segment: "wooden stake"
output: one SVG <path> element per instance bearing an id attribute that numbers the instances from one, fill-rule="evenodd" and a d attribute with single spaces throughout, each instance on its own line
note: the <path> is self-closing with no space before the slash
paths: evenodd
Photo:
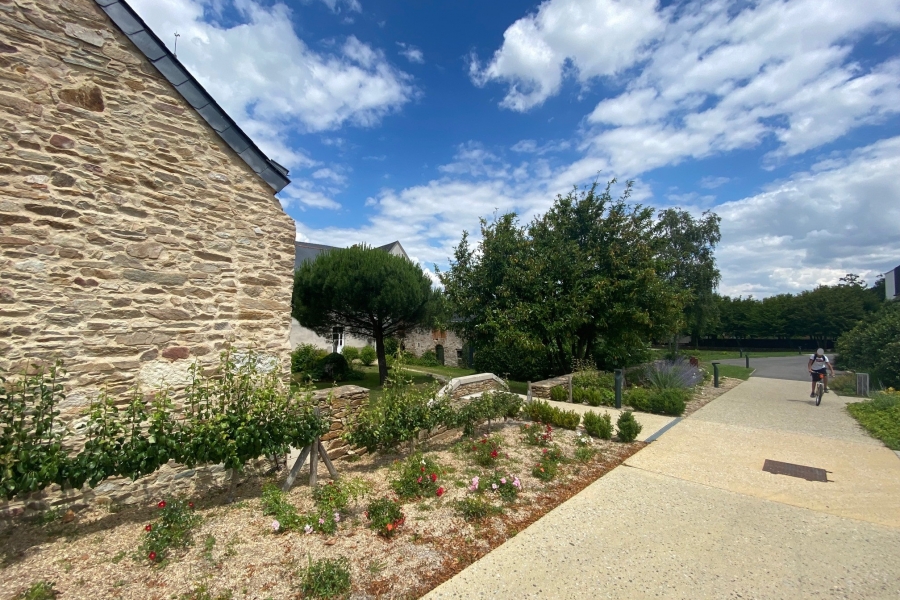
<path id="1" fill-rule="evenodd" d="M 311 446 L 310 463 L 310 480 L 309 478 L 310 487 L 315 487 L 317 484 L 317 471 L 319 456 L 318 450 L 319 446 L 319 441 L 317 437 Z"/>
<path id="2" fill-rule="evenodd" d="M 311 450 L 311 446 L 305 446 L 303 449 L 294 464 L 282 489 L 285 493 L 290 489 L 304 464 Z"/>
<path id="3" fill-rule="evenodd" d="M 329 457 L 321 441 L 317 440 L 319 452 L 333 480 L 337 480 L 339 478 L 338 474 Z"/>

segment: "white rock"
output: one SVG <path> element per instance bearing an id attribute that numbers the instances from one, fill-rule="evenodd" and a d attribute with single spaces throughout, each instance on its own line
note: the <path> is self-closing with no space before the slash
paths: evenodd
<path id="1" fill-rule="evenodd" d="M 46 269 L 46 264 L 40 260 L 34 259 L 29 259 L 27 260 L 21 261 L 14 263 L 14 268 L 20 271 L 34 273 L 43 273 Z"/>
<path id="2" fill-rule="evenodd" d="M 66 34 L 77 39 L 98 47 L 102 47 L 106 41 L 105 37 L 100 34 L 97 30 L 92 30 L 76 24 L 71 23 L 67 23 L 65 29 Z"/>

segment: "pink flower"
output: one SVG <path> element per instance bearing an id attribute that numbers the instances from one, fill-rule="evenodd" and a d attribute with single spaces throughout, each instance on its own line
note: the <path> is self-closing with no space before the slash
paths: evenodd
<path id="1" fill-rule="evenodd" d="M 324 525 L 324 518 L 319 518 L 319 523 L 320 525 Z"/>
<path id="2" fill-rule="evenodd" d="M 278 532 L 280 529 L 280 524 L 277 520 L 273 520 L 272 524 L 271 525 L 274 532 Z"/>
<path id="3" fill-rule="evenodd" d="M 334 516 L 336 522 L 340 522 L 340 513 L 335 511 Z"/>
<path id="4" fill-rule="evenodd" d="M 421 483 L 422 482 L 422 478 L 420 475 L 417 479 L 417 483 Z"/>
<path id="5" fill-rule="evenodd" d="M 507 482 L 506 478 L 501 478 L 500 483 L 502 484 L 506 484 Z"/>
<path id="6" fill-rule="evenodd" d="M 498 488 L 498 485 L 495 483 L 492 484 L 492 489 L 495 490 Z"/>
<path id="7" fill-rule="evenodd" d="M 307 524 L 304 528 L 304 530 L 306 534 L 310 534 L 313 533 L 313 529 L 311 525 Z"/>

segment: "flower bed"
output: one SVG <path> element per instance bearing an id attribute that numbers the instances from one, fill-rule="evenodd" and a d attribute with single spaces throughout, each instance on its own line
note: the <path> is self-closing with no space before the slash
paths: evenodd
<path id="1" fill-rule="evenodd" d="M 227 598 L 288 598 L 315 587 L 318 572 L 343 582 L 343 569 L 348 569 L 353 594 L 417 598 L 473 562 L 600 477 L 644 445 L 588 439 L 578 432 L 554 428 L 547 446 L 529 444 L 522 427 L 530 422 L 513 419 L 480 428 L 471 439 L 453 431 L 418 449 L 422 454 L 373 454 L 337 465 L 342 479 L 359 495 L 321 489 L 332 484 L 321 482 L 317 494 L 307 486 L 297 486 L 279 499 L 271 486 L 265 497 L 262 486 L 283 483 L 284 473 L 247 479 L 238 489 L 238 502 L 226 505 L 224 492 L 191 499 L 191 547 L 170 549 L 165 561 L 148 559 L 146 538 L 162 521 L 162 510 L 156 502 L 146 507 L 123 510 L 96 508 L 55 520 L 52 513 L 39 522 L 17 524 L 0 530 L 3 566 L 0 576 L 0 587 L 16 594 L 43 580 L 67 598 Z"/>

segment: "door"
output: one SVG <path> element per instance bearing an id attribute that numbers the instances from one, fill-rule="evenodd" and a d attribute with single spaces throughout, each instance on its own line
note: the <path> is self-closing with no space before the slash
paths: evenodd
<path id="1" fill-rule="evenodd" d="M 442 345 L 437 345 L 435 349 L 436 356 L 437 360 L 440 365 L 445 365 L 444 348 Z"/>

